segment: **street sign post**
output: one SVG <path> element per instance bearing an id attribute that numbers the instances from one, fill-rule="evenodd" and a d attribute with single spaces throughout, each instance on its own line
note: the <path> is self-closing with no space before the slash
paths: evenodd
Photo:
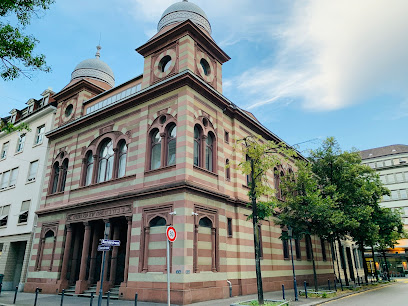
<path id="1" fill-rule="evenodd" d="M 167 292 L 168 306 L 170 306 L 170 242 L 174 242 L 176 240 L 177 236 L 176 230 L 172 226 L 168 226 L 166 230 L 167 244 Z"/>

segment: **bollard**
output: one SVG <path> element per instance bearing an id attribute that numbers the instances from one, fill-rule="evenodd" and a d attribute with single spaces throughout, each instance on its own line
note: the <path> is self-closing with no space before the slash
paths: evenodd
<path id="1" fill-rule="evenodd" d="M 17 294 L 18 290 L 18 286 L 16 286 L 15 289 L 15 291 L 13 303 L 14 305 L 16 302 Z"/>
<path id="2" fill-rule="evenodd" d="M 90 306 L 94 305 L 93 304 L 94 294 L 95 293 L 91 292 L 90 302 Z"/>
<path id="3" fill-rule="evenodd" d="M 137 306 L 137 303 L 138 295 L 139 294 L 135 293 L 135 306 Z"/>
<path id="4" fill-rule="evenodd" d="M 306 281 L 304 281 L 305 295 L 306 298 L 308 298 L 307 291 L 307 285 Z"/>
<path id="5" fill-rule="evenodd" d="M 331 290 L 331 286 L 329 278 L 328 280 L 328 288 L 329 292 Z"/>
<path id="6" fill-rule="evenodd" d="M 2 283 L 0 283 L 0 295 L 2 291 Z"/>
<path id="7" fill-rule="evenodd" d="M 61 298 L 60 306 L 64 305 L 63 304 L 63 302 L 65 291 L 65 289 L 62 289 Z"/>
<path id="8" fill-rule="evenodd" d="M 336 293 L 337 291 L 337 281 L 335 277 L 334 282 L 334 286 Z"/>
<path id="9" fill-rule="evenodd" d="M 37 301 L 39 290 L 38 286 L 35 291 L 35 297 L 34 306 L 38 305 L 37 304 Z"/>
<path id="10" fill-rule="evenodd" d="M 360 287 L 360 277 L 356 278 L 358 279 L 358 284 Z"/>
<path id="11" fill-rule="evenodd" d="M 282 288 L 283 300 L 285 300 L 285 293 L 284 284 L 282 284 Z"/>
<path id="12" fill-rule="evenodd" d="M 110 298 L 110 289 L 107 293 L 107 306 L 109 306 Z"/>

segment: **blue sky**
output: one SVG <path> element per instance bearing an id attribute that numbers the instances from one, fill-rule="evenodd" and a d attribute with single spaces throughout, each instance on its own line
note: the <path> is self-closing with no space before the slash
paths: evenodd
<path id="1" fill-rule="evenodd" d="M 224 95 L 238 105 L 253 112 L 264 125 L 291 145 L 311 140 L 299 146 L 301 151 L 314 148 L 327 136 L 336 136 L 343 149 L 357 148 L 361 150 L 398 143 L 407 144 L 408 98 L 408 42 L 406 38 L 408 1 L 402 0 L 358 0 L 306 0 L 302 1 L 264 0 L 194 0 L 206 13 L 212 26 L 213 38 L 232 59 L 223 66 Z M 52 68 L 52 73 L 35 73 L 31 80 L 23 78 L 9 82 L 0 81 L 0 116 L 5 117 L 12 108 L 23 108 L 30 98 L 39 98 L 42 91 L 50 86 L 56 93 L 69 82 L 71 72 L 80 61 L 94 56 L 101 35 L 101 59 L 108 63 L 115 73 L 116 85 L 142 73 L 143 58 L 134 50 L 156 33 L 157 24 L 163 11 L 177 0 L 85 0 L 57 0 L 52 8 L 29 25 L 26 31 L 41 41 L 35 51 L 46 54 L 48 63 Z"/>

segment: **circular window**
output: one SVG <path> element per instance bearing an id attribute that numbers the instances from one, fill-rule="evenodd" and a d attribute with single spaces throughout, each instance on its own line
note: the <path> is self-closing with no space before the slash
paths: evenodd
<path id="1" fill-rule="evenodd" d="M 205 118 L 204 117 L 202 121 L 204 126 L 207 127 L 208 125 L 208 120 Z"/>
<path id="2" fill-rule="evenodd" d="M 161 118 L 160 116 L 159 122 L 160 120 L 160 124 L 164 124 L 166 121 L 166 116 L 162 116 Z"/>
<path id="3" fill-rule="evenodd" d="M 205 75 L 207 76 L 210 75 L 211 71 L 211 68 L 208 62 L 203 57 L 200 61 L 201 66 Z"/>
<path id="4" fill-rule="evenodd" d="M 73 105 L 71 104 L 67 106 L 65 110 L 65 116 L 68 117 L 72 114 L 73 109 Z"/>
<path id="5" fill-rule="evenodd" d="M 158 68 L 159 68 L 160 72 L 168 72 L 166 71 L 170 68 L 172 61 L 171 57 L 168 55 L 166 55 L 160 60 Z"/>

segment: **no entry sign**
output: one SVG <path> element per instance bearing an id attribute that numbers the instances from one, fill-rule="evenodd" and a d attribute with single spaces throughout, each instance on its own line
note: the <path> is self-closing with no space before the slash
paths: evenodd
<path id="1" fill-rule="evenodd" d="M 167 238 L 170 242 L 174 242 L 176 240 L 177 234 L 175 229 L 173 228 L 175 227 L 169 226 L 171 227 L 167 227 L 166 234 Z"/>

